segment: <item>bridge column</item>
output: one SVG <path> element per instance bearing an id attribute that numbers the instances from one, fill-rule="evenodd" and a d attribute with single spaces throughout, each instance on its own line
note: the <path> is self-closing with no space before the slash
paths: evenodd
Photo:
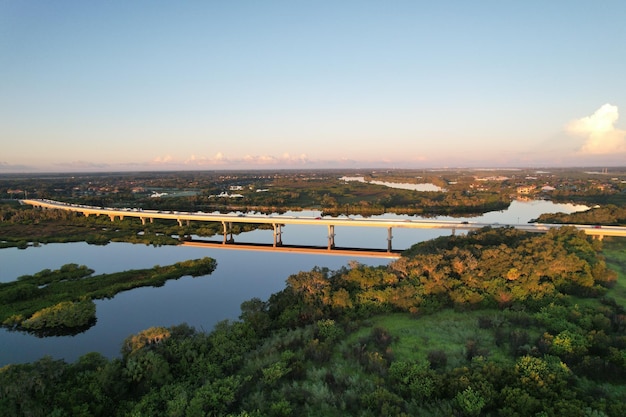
<path id="1" fill-rule="evenodd" d="M 281 225 L 279 224 L 272 224 L 273 226 L 273 239 L 274 239 L 273 243 L 273 247 L 280 246 L 282 246 L 282 236 Z"/>
<path id="2" fill-rule="evenodd" d="M 232 222 L 228 222 L 222 221 L 223 227 L 223 244 L 231 243 L 235 241 L 234 240 L 232 233 Z"/>
<path id="3" fill-rule="evenodd" d="M 146 222 L 146 218 L 144 217 L 140 217 L 142 225 L 145 225 Z"/>
<path id="4" fill-rule="evenodd" d="M 183 223 L 181 219 L 177 219 L 177 220 L 179 227 L 182 227 L 183 225 Z"/>
<path id="5" fill-rule="evenodd" d="M 114 221 L 116 216 L 114 215 L 109 215 L 110 218 L 113 223 Z"/>
<path id="6" fill-rule="evenodd" d="M 328 250 L 330 250 L 334 248 L 335 247 L 335 243 L 334 238 L 335 237 L 334 230 L 334 225 L 328 225 Z"/>
<path id="7" fill-rule="evenodd" d="M 388 227 L 387 247 L 387 252 L 391 252 L 392 250 L 392 227 Z"/>

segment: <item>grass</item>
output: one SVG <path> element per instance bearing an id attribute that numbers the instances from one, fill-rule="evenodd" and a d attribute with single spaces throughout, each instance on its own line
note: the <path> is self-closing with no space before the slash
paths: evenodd
<path id="1" fill-rule="evenodd" d="M 372 328 L 379 327 L 385 329 L 395 338 L 391 346 L 395 360 L 422 362 L 427 360 L 429 352 L 439 350 L 445 352 L 448 360 L 448 367 L 457 367 L 467 363 L 466 354 L 468 341 L 474 341 L 480 353 L 498 363 L 512 363 L 513 359 L 508 350 L 507 345 L 496 346 L 494 329 L 483 329 L 478 326 L 478 317 L 485 316 L 491 318 L 498 318 L 502 313 L 496 310 L 486 310 L 466 312 L 461 313 L 452 309 L 447 309 L 430 315 L 416 318 L 408 314 L 399 313 L 380 316 L 372 318 L 369 325 L 352 334 L 346 342 L 353 344 L 370 333 Z M 537 333 L 530 336 L 537 337 Z"/>
<path id="2" fill-rule="evenodd" d="M 618 278 L 616 284 L 606 293 L 607 297 L 614 298 L 621 306 L 626 306 L 626 238 L 606 238 L 603 243 L 603 248 L 602 252 L 606 260 L 607 266 L 618 274 Z"/>

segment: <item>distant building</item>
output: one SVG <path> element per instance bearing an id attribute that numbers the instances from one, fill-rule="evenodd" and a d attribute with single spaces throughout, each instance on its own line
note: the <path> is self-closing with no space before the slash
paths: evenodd
<path id="1" fill-rule="evenodd" d="M 535 189 L 537 187 L 533 186 L 521 186 L 517 187 L 517 193 L 523 195 L 532 193 Z"/>
<path id="2" fill-rule="evenodd" d="M 215 197 L 220 198 L 241 198 L 245 197 L 241 194 L 229 194 L 226 192 L 221 192 L 220 194 L 216 195 L 211 195 L 208 197 L 213 198 Z"/>

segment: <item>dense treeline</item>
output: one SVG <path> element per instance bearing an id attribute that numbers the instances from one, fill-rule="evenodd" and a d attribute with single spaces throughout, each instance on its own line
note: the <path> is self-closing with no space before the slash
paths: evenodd
<path id="1" fill-rule="evenodd" d="M 126 339 L 119 359 L 108 360 L 97 354 L 87 354 L 72 364 L 45 358 L 31 364 L 11 365 L 0 369 L 0 411 L 3 415 L 176 416 L 343 416 L 348 415 L 371 416 L 626 416 L 626 312 L 621 304 L 605 296 L 617 279 L 599 253 L 600 245 L 572 229 L 566 228 L 543 235 L 532 235 L 510 230 L 485 230 L 458 237 L 442 238 L 414 246 L 404 257 L 386 267 L 366 267 L 356 264 L 335 272 L 320 268 L 290 276 L 285 289 L 266 300 L 252 299 L 242 304 L 240 321 L 219 323 L 211 333 L 197 332 L 185 325 L 168 328 L 152 328 Z"/>
<path id="2" fill-rule="evenodd" d="M 562 213 L 546 213 L 542 214 L 534 221 L 544 223 L 579 224 L 613 225 L 617 226 L 626 225 L 626 207 L 621 207 L 613 205 L 606 205 L 608 206 L 595 207 L 585 211 L 568 214 Z"/>
<path id="3" fill-rule="evenodd" d="M 210 274 L 215 269 L 216 263 L 214 259 L 203 258 L 180 262 L 167 266 L 156 266 L 150 269 L 132 270 L 110 274 L 92 275 L 94 271 L 86 267 L 73 264 L 67 264 L 54 271 L 47 269 L 32 275 L 19 276 L 17 280 L 0 284 L 0 324 L 9 328 L 34 332 L 40 335 L 67 333 L 73 334 L 83 331 L 96 322 L 94 299 L 112 298 L 117 293 L 144 286 L 162 286 L 168 280 L 190 275 L 195 277 Z"/>
<path id="4" fill-rule="evenodd" d="M 406 252 L 404 257 L 384 268 L 355 267 L 338 277 L 329 278 L 323 270 L 289 276 L 287 289 L 269 299 L 273 306 L 279 306 L 280 314 L 269 314 L 284 326 L 291 327 L 322 318 L 348 315 L 357 319 L 376 313 L 402 311 L 417 314 L 452 306 L 463 309 L 512 307 L 521 303 L 528 308 L 545 305 L 565 295 L 600 296 L 616 281 L 616 274 L 606 268 L 606 262 L 597 256 L 600 241 L 589 241 L 583 233 L 565 227 L 542 235 L 530 235 L 511 229 L 488 229 L 464 236 L 443 237 L 417 245 Z M 290 307 L 295 298 L 299 303 Z"/>

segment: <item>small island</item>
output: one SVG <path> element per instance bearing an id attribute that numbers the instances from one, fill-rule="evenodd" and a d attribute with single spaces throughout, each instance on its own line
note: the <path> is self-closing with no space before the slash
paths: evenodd
<path id="1" fill-rule="evenodd" d="M 166 266 L 158 266 L 148 269 L 132 270 L 110 274 L 92 275 L 94 271 L 85 266 L 67 264 L 56 270 L 45 269 L 33 275 L 19 276 L 16 281 L 0 284 L 0 322 L 3 327 L 31 332 L 41 336 L 65 334 L 78 334 L 96 323 L 96 310 L 93 299 L 111 298 L 120 292 L 144 286 L 158 287 L 164 285 L 166 281 L 188 275 L 195 277 L 211 274 L 216 266 L 216 260 L 207 257 L 199 259 L 185 261 Z"/>

